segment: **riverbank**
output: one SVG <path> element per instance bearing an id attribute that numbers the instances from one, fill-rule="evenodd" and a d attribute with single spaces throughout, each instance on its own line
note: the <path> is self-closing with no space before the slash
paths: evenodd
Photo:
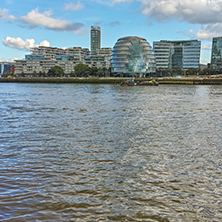
<path id="1" fill-rule="evenodd" d="M 68 84 L 72 83 L 79 84 L 77 83 L 84 84 L 118 84 L 123 81 L 130 79 L 128 78 L 113 78 L 109 77 L 103 78 L 74 78 L 70 77 L 52 78 L 34 77 L 30 78 L 24 77 L 26 78 L 17 78 L 11 77 L 13 78 L 0 78 L 0 84 L 1 82 L 8 83 L 49 83 Z M 156 78 L 154 79 L 158 80 L 159 84 L 173 84 L 192 85 L 222 85 L 222 78 L 197 78 L 185 77 L 181 78 L 169 77 L 164 77 L 162 78 Z M 151 78 L 135 78 L 135 81 L 147 81 L 151 80 Z"/>

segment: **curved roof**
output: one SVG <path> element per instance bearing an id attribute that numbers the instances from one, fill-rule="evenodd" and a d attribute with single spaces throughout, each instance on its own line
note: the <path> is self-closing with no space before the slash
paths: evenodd
<path id="1" fill-rule="evenodd" d="M 135 36 L 126 36 L 128 37 L 123 37 L 118 39 L 119 42 L 119 40 L 132 39 L 138 39 L 146 41 L 148 41 L 144 38 L 143 38 Z"/>

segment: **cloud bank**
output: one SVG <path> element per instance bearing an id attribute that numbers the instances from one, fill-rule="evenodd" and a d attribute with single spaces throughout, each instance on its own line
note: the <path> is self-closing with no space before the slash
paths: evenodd
<path id="1" fill-rule="evenodd" d="M 31 49 L 29 48 L 40 46 L 50 46 L 50 43 L 46 40 L 43 41 L 36 45 L 35 44 L 35 40 L 33 39 L 29 39 L 23 40 L 19 37 L 16 38 L 10 37 L 9 36 L 7 37 L 6 38 L 2 40 L 2 43 L 7 47 L 16 49 L 25 50 L 29 51 Z"/>
<path id="2" fill-rule="evenodd" d="M 16 18 L 12 15 L 8 14 L 8 10 L 6 9 L 1 9 L 0 7 L 0 18 L 5 19 L 12 20 L 16 20 Z"/>
<path id="3" fill-rule="evenodd" d="M 41 26 L 47 29 L 56 31 L 61 32 L 66 32 L 81 33 L 81 29 L 86 26 L 82 23 L 74 23 L 70 21 L 59 19 L 55 19 L 51 17 L 53 13 L 52 12 L 51 10 L 42 12 L 43 13 L 39 12 L 39 9 L 37 8 L 31 11 L 26 15 L 21 17 L 22 18 L 17 19 L 13 16 L 9 14 L 7 9 L 1 9 L 0 7 L 0 19 L 3 19 L 14 20 L 22 22 L 23 24 L 27 24 L 31 26 L 32 28 Z M 77 7 L 79 10 L 81 6 L 82 7 L 81 3 L 76 4 L 78 5 L 66 5 L 74 10 L 73 6 L 77 11 Z"/>
<path id="4" fill-rule="evenodd" d="M 141 3 L 141 6 L 139 10 L 142 14 L 154 20 L 161 21 L 168 21 L 174 19 L 187 22 L 193 24 L 198 24 L 202 25 L 201 29 L 196 33 L 191 32 L 194 38 L 210 40 L 214 36 L 222 36 L 222 0 L 154 0 L 133 0 Z M 113 0 L 113 3 L 119 3 L 128 2 L 131 0 Z"/>
<path id="5" fill-rule="evenodd" d="M 64 32 L 76 31 L 80 29 L 85 26 L 81 23 L 73 23 L 69 21 L 51 18 L 52 12 L 50 11 L 46 11 L 42 13 L 39 12 L 38 7 L 30 12 L 25 16 L 23 16 L 21 17 L 21 21 L 27 24 L 34 26 L 44 26 L 45 28 L 57 31 Z"/>
<path id="6" fill-rule="evenodd" d="M 144 15 L 148 15 L 149 17 L 160 21 L 169 19 L 176 18 L 186 21 L 193 24 L 206 24 L 218 22 L 222 22 L 222 0 L 154 0 L 156 1 L 150 0 L 139 0 L 142 5 L 141 10 Z"/>

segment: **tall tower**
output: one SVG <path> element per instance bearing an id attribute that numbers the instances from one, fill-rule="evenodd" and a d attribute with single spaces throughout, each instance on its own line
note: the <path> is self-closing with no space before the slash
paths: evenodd
<path id="1" fill-rule="evenodd" d="M 101 45 L 101 28 L 98 26 L 91 26 L 91 55 L 96 55 L 97 53 L 97 49 L 100 49 Z"/>

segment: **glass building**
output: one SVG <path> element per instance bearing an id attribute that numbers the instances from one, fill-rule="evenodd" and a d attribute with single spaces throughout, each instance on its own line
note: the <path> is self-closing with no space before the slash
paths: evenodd
<path id="1" fill-rule="evenodd" d="M 211 67 L 215 69 L 217 69 L 217 70 L 222 68 L 222 37 L 214 37 L 212 43 L 211 61 Z"/>
<path id="2" fill-rule="evenodd" d="M 165 69 L 170 68 L 172 69 L 177 68 L 183 69 L 185 70 L 191 68 L 199 68 L 200 58 L 201 42 L 197 40 L 174 41 L 160 40 L 162 41 L 157 41 L 153 43 L 153 45 L 156 61 L 156 68 L 161 68 Z"/>
<path id="3" fill-rule="evenodd" d="M 11 69 L 12 66 L 13 68 L 14 64 L 15 63 L 1 62 L 0 63 L 0 78 L 1 76 L 2 75 L 6 73 L 10 74 L 11 72 L 10 68 Z"/>
<path id="4" fill-rule="evenodd" d="M 97 50 L 100 49 L 101 45 L 101 28 L 98 26 L 91 26 L 91 55 L 95 55 L 97 54 Z"/>
<path id="5" fill-rule="evenodd" d="M 143 77 L 147 76 L 152 73 L 155 73 L 156 69 L 155 62 L 155 57 L 152 48 L 146 39 L 134 36 L 128 36 L 130 37 L 125 37 L 118 39 L 118 40 L 114 46 L 112 51 L 111 58 L 111 70 L 112 76 L 130 77 Z"/>

